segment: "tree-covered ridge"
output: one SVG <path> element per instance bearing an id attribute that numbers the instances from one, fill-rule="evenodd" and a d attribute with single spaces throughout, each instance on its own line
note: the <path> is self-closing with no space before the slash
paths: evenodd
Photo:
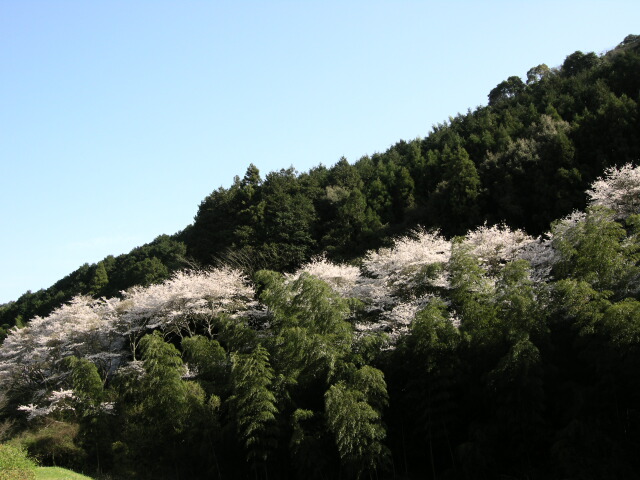
<path id="1" fill-rule="evenodd" d="M 526 82 L 512 76 L 489 93 L 489 105 L 457 116 L 434 128 L 426 138 L 400 142 L 384 153 L 363 157 L 352 165 L 343 159 L 331 168 L 318 167 L 300 175 L 291 169 L 270 173 L 263 181 L 254 166 L 229 189 L 218 189 L 203 201 L 193 224 L 184 233 L 190 254 L 207 265 L 214 256 L 225 257 L 225 251 L 254 267 L 295 268 L 314 254 L 326 251 L 334 258 L 350 259 L 379 244 L 381 239 L 419 225 L 440 228 L 445 235 L 461 234 L 474 226 L 504 222 L 533 234 L 544 233 L 551 221 L 585 205 L 584 189 L 608 167 L 637 161 L 640 155 L 638 106 L 640 62 L 638 39 L 631 35 L 616 49 L 603 56 L 578 52 L 568 56 L 563 65 L 555 70 L 542 65 L 530 69 Z"/>
<path id="2" fill-rule="evenodd" d="M 249 272 L 265 268 L 291 272 L 323 251 L 333 260 L 353 260 L 368 250 L 388 243 L 390 238 L 419 226 L 440 229 L 447 237 L 484 224 L 493 225 L 504 223 L 534 235 L 544 232 L 551 221 L 585 205 L 584 189 L 610 166 L 636 162 L 640 156 L 640 115 L 638 108 L 640 85 L 640 51 L 638 37 L 631 34 L 615 49 L 602 56 L 579 52 L 569 55 L 558 69 L 540 65 L 528 70 L 525 81 L 514 75 L 500 84 L 489 93 L 489 105 L 450 118 L 448 122 L 435 126 L 424 139 L 401 141 L 384 152 L 365 157 L 350 165 L 344 158 L 330 168 L 319 166 L 301 174 L 291 168 L 269 173 L 264 179 L 253 165 L 228 188 L 217 189 L 202 202 L 192 225 L 176 235 L 159 237 L 151 243 L 115 258 L 109 257 L 94 265 L 85 265 L 46 290 L 26 293 L 15 302 L 0 306 L 0 337 L 11 327 L 37 315 L 45 315 L 76 295 L 111 296 L 134 285 L 162 282 L 175 271 L 189 265 L 232 264 Z"/>
<path id="3" fill-rule="evenodd" d="M 22 326 L 34 316 L 45 316 L 53 310 L 78 295 L 88 295 L 96 298 L 116 295 L 120 292 L 136 285 L 147 285 L 168 279 L 172 273 L 187 266 L 186 253 L 186 245 L 173 237 L 162 235 L 149 244 L 134 249 L 128 254 L 120 255 L 116 257 L 110 256 L 95 264 L 85 264 L 47 289 L 23 294 L 18 300 L 0 306 L 0 340 L 4 338 L 8 329 L 15 325 Z"/>
<path id="4" fill-rule="evenodd" d="M 640 466 L 636 453 L 640 424 L 640 387 L 635 374 L 640 358 L 640 202 L 640 167 L 611 168 L 587 190 L 588 206 L 553 223 L 550 231 L 536 238 L 505 226 L 481 226 L 449 241 L 437 231 L 420 230 L 394 240 L 390 246 L 366 252 L 359 266 L 336 263 L 320 256 L 289 274 L 261 269 L 250 277 L 231 267 L 179 272 L 163 283 L 129 289 L 120 297 L 96 299 L 82 296 L 10 333 L 0 349 L 3 431 L 22 432 L 17 439 L 45 461 L 105 471 L 119 478 L 397 478 L 497 478 L 634 478 Z M 63 438 L 71 444 L 65 451 L 51 447 Z"/>

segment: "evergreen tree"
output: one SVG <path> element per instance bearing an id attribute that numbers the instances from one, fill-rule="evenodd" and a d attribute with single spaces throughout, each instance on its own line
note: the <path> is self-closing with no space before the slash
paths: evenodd
<path id="1" fill-rule="evenodd" d="M 434 193 L 430 200 L 429 209 L 445 232 L 452 233 L 462 233 L 478 222 L 478 214 L 479 208 L 478 201 L 481 190 L 480 178 L 473 162 L 463 147 L 457 147 L 454 151 L 447 146 L 443 152 L 441 161 L 442 175 L 442 181 L 438 184 Z"/>
<path id="2" fill-rule="evenodd" d="M 107 272 L 105 266 L 103 262 L 99 262 L 95 268 L 95 273 L 93 274 L 93 278 L 90 285 L 90 290 L 91 294 L 95 295 L 99 295 L 108 284 L 109 280 Z"/>

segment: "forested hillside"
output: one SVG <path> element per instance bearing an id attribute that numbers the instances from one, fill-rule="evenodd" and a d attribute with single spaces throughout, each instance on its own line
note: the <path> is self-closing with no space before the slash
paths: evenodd
<path id="1" fill-rule="evenodd" d="M 250 278 L 232 267 L 180 272 L 161 284 L 133 287 L 120 296 L 96 300 L 84 295 L 19 329 L 12 330 L 0 349 L 1 433 L 42 461 L 86 471 L 106 472 L 117 478 L 468 478 L 636 478 L 640 465 L 636 452 L 640 436 L 640 385 L 636 376 L 640 360 L 640 167 L 613 168 L 589 190 L 590 206 L 563 218 L 542 238 L 503 226 L 481 226 L 449 241 L 438 232 L 421 230 L 395 240 L 391 247 L 366 252 L 359 267 L 336 263 L 320 256 L 289 275 L 262 269 Z"/>
<path id="2" fill-rule="evenodd" d="M 46 291 L 30 293 L 2 308 L 2 319 L 10 329 L 0 348 L 0 440 L 20 444 L 42 461 L 120 479 L 275 478 L 626 479 L 639 477 L 640 411 L 640 176 L 640 37 L 630 35 L 619 47 L 601 56 L 575 52 L 559 67 L 535 66 L 524 81 L 512 76 L 489 93 L 489 105 L 450 119 L 423 139 L 401 141 L 386 152 L 301 173 L 288 169 L 262 176 L 253 165 L 227 189 L 219 188 L 202 202 L 193 224 L 172 237 L 164 236 L 125 255 L 81 268 Z"/>
<path id="3" fill-rule="evenodd" d="M 94 265 L 85 265 L 44 291 L 28 292 L 16 301 L 0 307 L 0 325 L 5 330 L 36 315 L 44 315 L 76 295 L 111 296 L 134 285 L 147 285 L 167 279 L 176 270 L 197 264 L 201 266 L 232 263 L 250 272 L 263 268 L 289 272 L 323 251 L 335 260 L 353 260 L 368 250 L 388 243 L 390 238 L 415 226 L 440 227 L 445 235 L 461 234 L 475 226 L 502 222 L 535 235 L 547 230 L 551 221 L 585 205 L 585 188 L 608 167 L 637 161 L 640 155 L 638 96 L 640 89 L 640 49 L 637 36 L 630 35 L 615 49 L 600 57 L 593 53 L 576 52 L 568 56 L 562 66 L 553 69 L 541 64 L 528 70 L 525 81 L 513 75 L 489 92 L 489 105 L 454 117 L 434 128 L 425 138 L 399 142 L 385 152 L 365 157 L 350 165 L 344 158 L 332 167 L 319 166 L 302 174 L 290 168 L 268 173 L 264 179 L 253 165 L 228 188 L 219 188 L 202 201 L 193 224 L 173 236 L 162 236 L 147 245 L 115 258 L 109 257 Z"/>

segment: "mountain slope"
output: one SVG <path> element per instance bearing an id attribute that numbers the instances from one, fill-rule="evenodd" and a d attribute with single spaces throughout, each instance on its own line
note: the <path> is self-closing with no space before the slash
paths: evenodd
<path id="1" fill-rule="evenodd" d="M 604 57 L 574 53 L 556 73 L 540 66 L 530 72 L 528 86 L 512 76 L 490 93 L 490 105 L 435 129 L 427 139 L 400 143 L 384 154 L 299 175 L 286 170 L 261 177 L 253 167 L 228 190 L 220 189 L 205 200 L 194 225 L 175 238 L 163 237 L 135 253 L 157 276 L 116 296 L 80 296 L 9 334 L 0 348 L 0 431 L 44 461 L 104 473 L 114 478 L 406 478 L 564 478 L 599 479 L 635 478 L 640 470 L 640 383 L 640 168 L 630 163 L 608 169 L 580 195 L 525 183 L 545 180 L 544 171 L 557 173 L 545 181 L 557 186 L 570 179 L 583 181 L 591 169 L 576 158 L 608 160 L 609 149 L 581 151 L 581 129 L 613 104 L 638 105 L 626 95 L 606 94 L 596 113 L 569 96 L 539 113 L 532 101 L 524 109 L 518 101 L 547 81 L 590 89 L 592 79 L 600 91 L 616 58 L 637 65 L 632 40 Z M 561 198 L 573 198 L 586 207 L 560 215 L 538 238 L 512 226 L 477 222 L 506 218 L 537 233 L 535 224 L 556 209 Z M 475 131 L 466 124 L 474 115 L 511 125 L 505 136 L 468 138 L 460 133 Z M 125 256 L 96 266 L 90 277 L 93 293 L 108 291 L 116 263 L 137 266 Z M 159 282 L 169 270 L 158 257 L 180 262 L 192 255 L 216 268 L 182 270 Z M 555 108 L 572 104 L 581 111 L 565 121 Z M 479 160 L 471 147 L 477 141 L 494 145 Z M 420 228 L 388 237 L 417 223 L 440 226 L 442 230 Z M 329 253 L 306 262 L 305 257 L 322 248 Z M 638 119 L 631 115 L 611 121 L 630 125 Z M 288 272 L 259 269 L 270 264 Z"/>
<path id="2" fill-rule="evenodd" d="M 76 295 L 110 296 L 134 285 L 146 285 L 167 279 L 173 271 L 191 265 L 233 264 L 249 272 L 262 268 L 289 271 L 323 251 L 336 260 L 352 260 L 368 250 L 388 243 L 388 239 L 418 225 L 441 228 L 445 235 L 460 234 L 477 225 L 503 222 L 536 235 L 546 230 L 551 221 L 585 205 L 584 189 L 609 166 L 636 162 L 640 157 L 640 112 L 640 53 L 638 36 L 630 35 L 615 49 L 602 56 L 577 52 L 568 56 L 562 66 L 553 70 L 542 64 L 527 71 L 526 82 L 517 77 L 508 78 L 489 93 L 489 105 L 449 119 L 447 123 L 435 126 L 426 138 L 399 142 L 384 153 L 362 158 L 352 165 L 343 159 L 330 168 L 320 166 L 302 174 L 290 169 L 270 173 L 263 179 L 253 165 L 227 189 L 220 188 L 203 200 L 192 225 L 176 235 L 161 237 L 118 258 L 108 257 L 95 265 L 85 265 L 46 290 L 26 293 L 15 302 L 0 306 L 0 338 L 9 327 L 23 323 L 35 315 L 44 315 Z"/>

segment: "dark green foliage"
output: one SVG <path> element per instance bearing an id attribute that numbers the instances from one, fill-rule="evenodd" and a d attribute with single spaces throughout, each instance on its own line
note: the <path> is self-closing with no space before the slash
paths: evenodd
<path id="1" fill-rule="evenodd" d="M 222 395 L 227 384 L 230 367 L 230 362 L 224 349 L 217 340 L 207 338 L 202 336 L 186 337 L 182 340 L 181 344 L 183 351 L 183 357 L 190 367 L 196 369 L 199 381 L 207 393 L 213 394 Z"/>
<path id="2" fill-rule="evenodd" d="M 312 201 L 302 192 L 297 178 L 293 169 L 271 173 L 267 176 L 263 185 L 263 202 L 261 206 L 262 220 L 257 238 L 252 239 L 258 251 L 267 259 L 270 266 L 278 270 L 290 270 L 301 264 L 309 257 L 316 242 L 313 238 L 311 229 L 315 220 L 315 213 Z"/>
<path id="3" fill-rule="evenodd" d="M 387 434 L 381 424 L 380 412 L 373 408 L 367 400 L 367 394 L 356 388 L 350 388 L 344 383 L 340 382 L 331 386 L 325 396 L 325 406 L 328 425 L 335 438 L 340 458 L 347 468 L 352 471 L 356 478 L 361 478 L 363 474 L 376 470 L 380 464 L 385 462 L 388 453 L 382 442 Z"/>
<path id="4" fill-rule="evenodd" d="M 489 94 L 489 105 L 495 105 L 500 102 L 512 98 L 521 93 L 525 90 L 525 83 L 517 76 L 511 76 L 506 80 L 497 85 Z"/>
<path id="5" fill-rule="evenodd" d="M 592 52 L 585 54 L 580 51 L 576 51 L 576 52 L 566 57 L 561 70 L 563 75 L 568 77 L 577 75 L 583 72 L 590 70 L 598 64 L 599 60 L 598 56 Z"/>
<path id="6" fill-rule="evenodd" d="M 273 364 L 279 374 L 278 380 L 283 414 L 291 412 L 289 449 L 294 465 L 302 475 L 308 475 L 308 469 L 313 464 L 315 478 L 330 478 L 335 475 L 332 452 L 336 453 L 349 476 L 359 477 L 365 473 L 373 473 L 386 464 L 388 451 L 382 442 L 386 435 L 381 417 L 388 400 L 383 372 L 365 364 L 358 369 L 350 360 L 364 361 L 363 356 L 352 354 L 352 327 L 346 320 L 350 313 L 349 303 L 333 292 L 327 284 L 307 274 L 302 274 L 294 281 L 286 283 L 282 275 L 264 270 L 256 275 L 262 289 L 261 300 L 271 309 L 273 336 L 271 344 L 274 353 Z"/>
<path id="7" fill-rule="evenodd" d="M 318 420 L 319 414 L 307 409 L 296 409 L 291 416 L 291 424 L 292 432 L 289 447 L 292 465 L 296 474 L 294 478 L 301 478 L 320 479 L 327 478 L 326 473 L 329 469 L 329 464 L 333 457 L 327 454 L 330 444 L 325 437 L 323 424 Z"/>
<path id="8" fill-rule="evenodd" d="M 86 462 L 98 471 L 111 468 L 112 464 L 111 445 L 111 433 L 108 425 L 109 421 L 109 413 L 102 410 L 101 405 L 105 397 L 103 382 L 95 365 L 87 359 L 79 359 L 75 357 L 66 357 L 70 370 L 70 383 L 75 395 L 75 409 L 79 427 L 79 431 L 75 442 L 82 446 L 88 457 Z"/>
<path id="9" fill-rule="evenodd" d="M 91 294 L 98 296 L 109 283 L 108 275 L 105 266 L 104 262 L 100 262 L 96 265 L 90 285 L 90 290 Z"/>
<path id="10" fill-rule="evenodd" d="M 566 227 L 561 223 L 555 227 L 556 232 L 562 230 L 562 235 L 557 236 L 554 245 L 562 255 L 562 261 L 557 265 L 556 274 L 560 278 L 570 276 L 576 279 L 585 281 L 598 290 L 608 290 L 617 292 L 621 295 L 627 295 L 627 289 L 634 286 L 633 280 L 640 273 L 636 264 L 636 256 L 637 246 L 624 241 L 626 233 L 622 225 L 614 221 L 612 212 L 604 209 L 592 209 L 587 212 L 585 221 Z"/>
<path id="11" fill-rule="evenodd" d="M 341 363 L 350 352 L 352 340 L 351 326 L 346 320 L 349 313 L 349 304 L 330 289 L 327 284 L 315 278 L 305 274 L 291 284 L 285 284 L 283 276 L 274 272 L 263 271 L 258 273 L 257 279 L 262 285 L 261 300 L 272 310 L 274 336 L 272 340 L 277 355 L 274 360 L 288 383 L 307 385 L 318 380 L 329 381 L 335 374 Z"/>
<path id="12" fill-rule="evenodd" d="M 438 219 L 437 224 L 447 231 L 453 233 L 463 233 L 477 221 L 477 203 L 481 188 L 481 182 L 477 171 L 466 150 L 462 147 L 458 147 L 453 151 L 446 145 L 439 161 L 439 167 L 442 173 L 442 180 L 436 187 L 430 199 L 429 209 L 434 218 Z"/>
<path id="13" fill-rule="evenodd" d="M 25 432 L 16 439 L 27 451 L 31 457 L 37 460 L 40 465 L 47 466 L 60 466 L 76 470 L 81 470 L 87 461 L 87 452 L 77 443 L 80 426 L 75 423 L 60 421 L 47 421 L 37 429 Z"/>
<path id="14" fill-rule="evenodd" d="M 266 463 L 270 453 L 276 448 L 276 415 L 278 411 L 275 396 L 271 390 L 274 377 L 274 373 L 270 366 L 268 351 L 259 344 L 251 354 L 237 354 L 232 357 L 233 366 L 232 371 L 233 394 L 229 399 L 237 427 L 238 440 L 246 451 L 246 459 L 255 470 Z"/>
<path id="15" fill-rule="evenodd" d="M 71 386 L 83 410 L 89 410 L 97 408 L 102 401 L 104 393 L 102 380 L 95 365 L 87 359 L 79 359 L 75 357 L 67 357 L 67 361 L 71 372 Z"/>
<path id="16" fill-rule="evenodd" d="M 150 424 L 163 425 L 165 418 L 172 418 L 174 423 L 173 427 L 177 429 L 186 416 L 188 405 L 187 397 L 189 393 L 187 385 L 182 379 L 182 373 L 183 364 L 178 350 L 171 344 L 165 342 L 159 334 L 147 335 L 141 340 L 140 345 L 146 373 L 143 377 L 138 389 L 143 392 L 147 392 L 141 405 L 140 415 L 146 418 Z"/>
<path id="17" fill-rule="evenodd" d="M 208 398 L 200 384 L 185 381 L 182 377 L 185 372 L 180 353 L 175 346 L 166 342 L 157 332 L 142 338 L 140 343 L 144 372 L 122 372 L 117 380 L 117 388 L 120 401 L 120 418 L 126 429 L 116 434 L 120 440 L 114 444 L 114 468 L 126 476 L 133 471 L 140 472 L 144 478 L 158 478 L 163 476 L 165 469 L 176 469 L 185 458 L 191 458 L 193 448 L 199 451 L 201 442 L 211 441 L 211 428 L 217 424 L 216 413 L 220 400 L 213 396 Z M 197 468 L 202 468 L 202 463 L 196 463 Z M 208 445 L 208 449 L 213 456 L 212 447 Z"/>
<path id="18" fill-rule="evenodd" d="M 387 421 L 390 426 L 391 448 L 404 453 L 395 460 L 402 471 L 424 472 L 433 475 L 435 471 L 452 466 L 456 463 L 450 442 L 460 427 L 460 401 L 454 398 L 460 387 L 461 364 L 459 359 L 461 336 L 449 319 L 446 304 L 435 297 L 417 316 L 411 326 L 410 334 L 402 340 L 391 358 L 387 375 L 391 381 L 390 390 L 392 410 Z"/>

